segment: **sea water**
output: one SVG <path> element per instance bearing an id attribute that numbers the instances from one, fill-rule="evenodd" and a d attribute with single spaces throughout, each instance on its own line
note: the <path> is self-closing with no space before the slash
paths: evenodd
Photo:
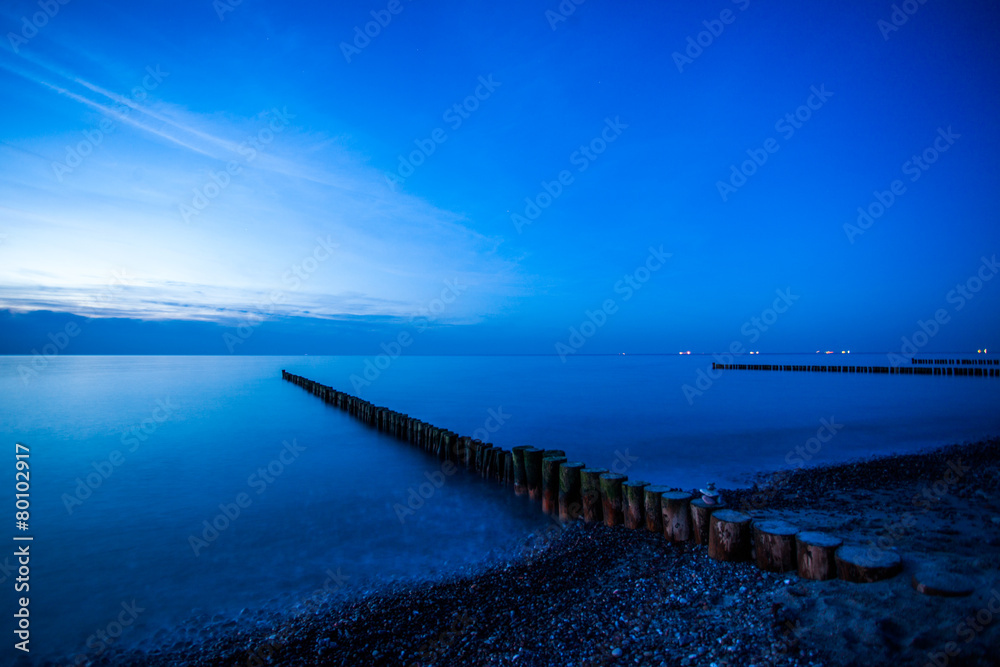
<path id="1" fill-rule="evenodd" d="M 172 357 L 60 356 L 33 367 L 31 357 L 0 357 L 0 432 L 3 448 L 0 500 L 9 513 L 0 537 L 0 576 L 6 646 L 0 647 L 0 663 L 14 660 L 17 597 L 29 597 L 32 657 L 99 654 L 110 644 L 148 643 L 197 618 L 235 618 L 242 610 L 286 606 L 323 586 L 339 590 L 371 589 L 387 581 L 431 580 L 515 554 L 527 537 L 551 525 L 527 500 L 443 465 L 422 452 L 372 430 L 280 377 L 287 370 L 429 422 L 507 448 L 520 444 L 563 449 L 571 459 L 623 472 L 633 479 L 689 488 L 713 481 L 722 487 L 746 483 L 750 474 L 920 449 L 1000 434 L 1000 379 L 982 378 L 711 370 L 711 356 L 587 356 L 403 357 Z M 15 525 L 15 443 L 29 451 L 30 517 L 24 532 Z M 758 363 L 887 365 L 884 355 L 760 356 Z M 29 592 L 15 592 L 19 568 L 15 550 L 30 543 Z"/>

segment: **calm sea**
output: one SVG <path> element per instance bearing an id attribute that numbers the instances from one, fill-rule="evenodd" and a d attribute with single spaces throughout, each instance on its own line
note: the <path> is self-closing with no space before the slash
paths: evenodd
<path id="1" fill-rule="evenodd" d="M 107 642 L 176 641 L 176 628 L 235 617 L 244 609 L 286 607 L 321 587 L 349 592 L 392 580 L 432 579 L 509 555 L 548 522 L 525 501 L 460 473 L 445 475 L 435 459 L 364 427 L 281 378 L 282 368 L 433 423 L 505 447 L 523 444 L 565 449 L 570 457 L 656 483 L 690 487 L 712 481 L 724 486 L 745 482 L 748 474 L 888 452 L 903 452 L 1000 434 L 1000 379 L 730 371 L 710 378 L 711 356 L 663 356 L 516 357 L 58 357 L 29 373 L 29 357 L 0 357 L 0 422 L 7 472 L 0 476 L 0 497 L 8 513 L 0 558 L 3 628 L 0 662 L 14 663 L 15 597 L 29 596 L 32 657 L 73 654 L 98 655 Z M 27 532 L 15 527 L 15 442 L 30 450 L 30 518 Z M 886 364 L 884 355 L 761 356 L 754 362 Z M 18 593 L 14 535 L 30 535 L 30 593 Z"/>

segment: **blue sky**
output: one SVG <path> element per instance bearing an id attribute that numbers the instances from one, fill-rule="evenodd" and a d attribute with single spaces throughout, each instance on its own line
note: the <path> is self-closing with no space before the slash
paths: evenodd
<path id="1" fill-rule="evenodd" d="M 597 322 L 580 353 L 714 351 L 740 340 L 764 351 L 835 349 L 892 352 L 940 309 L 949 316 L 923 351 L 968 351 L 1000 344 L 1000 284 L 990 260 L 1000 249 L 996 196 L 998 143 L 997 6 L 988 2 L 911 1 L 893 18 L 893 3 L 820 1 L 792 7 L 749 0 L 686 3 L 524 2 L 482 6 L 453 2 L 158 2 L 131 2 L 4 3 L 0 52 L 0 295 L 0 352 L 28 352 L 56 327 L 79 316 L 101 320 L 83 351 L 124 352 L 129 332 L 144 331 L 145 351 L 369 353 L 403 331 L 418 332 L 417 352 L 553 352 L 587 321 Z M 764 331 L 751 321 L 768 315 L 780 289 L 797 297 Z M 880 214 L 857 227 L 858 207 Z"/>

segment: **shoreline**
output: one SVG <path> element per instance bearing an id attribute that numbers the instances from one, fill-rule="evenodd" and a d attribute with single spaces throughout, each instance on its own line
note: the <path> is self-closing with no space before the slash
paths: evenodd
<path id="1" fill-rule="evenodd" d="M 897 552 L 903 557 L 904 572 L 886 581 L 868 584 L 801 580 L 795 573 L 769 574 L 750 563 L 720 563 L 709 558 L 704 547 L 668 544 L 661 536 L 642 530 L 577 523 L 528 538 L 522 553 L 511 560 L 431 583 L 390 585 L 336 601 L 320 600 L 304 613 L 286 614 L 277 626 L 238 623 L 197 643 L 146 651 L 115 649 L 92 664 L 139 665 L 505 664 L 796 665 L 936 664 L 994 665 L 1000 648 L 1000 440 L 995 439 L 923 452 L 866 459 L 842 464 L 759 475 L 755 487 L 722 491 L 727 504 L 755 516 L 789 520 L 803 530 L 826 530 L 852 544 Z M 930 570 L 963 577 L 973 589 L 972 595 L 950 598 L 920 594 L 910 582 Z"/>

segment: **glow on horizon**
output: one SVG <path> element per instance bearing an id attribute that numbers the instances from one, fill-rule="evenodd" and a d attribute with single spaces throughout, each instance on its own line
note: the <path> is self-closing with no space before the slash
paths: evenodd
<path id="1" fill-rule="evenodd" d="M 165 83 L 144 102 L 129 101 L 72 73 L 69 65 L 52 65 L 33 57 L 34 71 L 10 63 L 10 53 L 0 50 L 0 66 L 27 85 L 50 91 L 50 105 L 75 118 L 94 136 L 102 121 L 115 123 L 78 167 L 54 180 L 49 156 L 62 157 L 68 146 L 85 144 L 78 129 L 1 143 L 0 189 L 5 203 L 0 210 L 6 229 L 5 260 L 0 266 L 0 297 L 5 308 L 22 312 L 47 308 L 82 315 L 162 319 L 223 320 L 236 317 L 276 290 L 284 294 L 277 314 L 322 317 L 363 316 L 414 317 L 451 279 L 473 287 L 442 318 L 446 321 L 472 321 L 495 308 L 496 298 L 521 289 L 516 262 L 497 252 L 499 241 L 474 232 L 461 216 L 386 187 L 382 176 L 340 146 L 336 137 L 290 125 L 247 164 L 203 211 L 185 221 L 177 209 L 221 172 L 220 161 L 241 159 L 236 147 L 266 120 L 262 116 L 220 119 L 163 101 L 169 87 Z M 302 280 L 292 275 L 326 238 L 339 248 L 334 257 Z M 114 285 L 113 297 L 95 305 L 92 294 L 105 292 Z M 109 106 L 126 103 L 134 112 L 124 117 Z M 170 133 L 151 125 L 151 121 L 171 129 Z"/>

